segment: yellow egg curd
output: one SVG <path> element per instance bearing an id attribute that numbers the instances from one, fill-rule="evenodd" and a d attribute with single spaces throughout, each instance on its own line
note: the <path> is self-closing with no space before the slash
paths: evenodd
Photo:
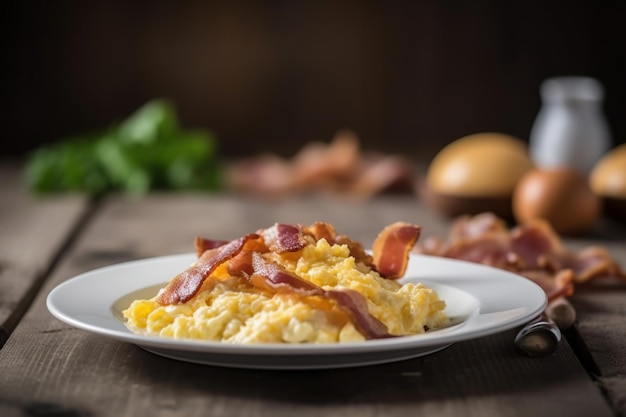
<path id="1" fill-rule="evenodd" d="M 243 344 L 258 343 L 328 343 L 362 341 L 364 337 L 355 327 L 347 314 L 341 311 L 334 300 L 315 295 L 305 295 L 287 291 L 271 293 L 254 286 L 240 277 L 229 277 L 225 267 L 219 267 L 213 272 L 219 279 L 207 280 L 196 295 L 182 304 L 160 305 L 155 298 L 136 300 L 123 312 L 128 328 L 137 333 L 183 339 L 193 339 Z M 370 314 L 384 324 L 393 336 L 413 335 L 448 325 L 450 319 L 444 314 L 445 302 L 438 297 L 437 293 L 421 284 L 407 283 L 402 285 L 398 281 L 383 278 L 375 271 L 358 265 L 346 245 L 330 244 L 323 238 L 304 247 L 297 256 L 272 253 L 267 255 L 286 270 L 326 290 L 355 290 L 365 298 Z"/>

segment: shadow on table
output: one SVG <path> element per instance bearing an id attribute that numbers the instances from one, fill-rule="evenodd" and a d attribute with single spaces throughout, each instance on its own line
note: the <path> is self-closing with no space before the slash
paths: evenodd
<path id="1" fill-rule="evenodd" d="M 192 393 L 218 395 L 229 397 L 256 398 L 302 404 L 390 403 L 410 403 L 512 392 L 517 394 L 524 390 L 533 390 L 532 385 L 540 380 L 543 387 L 554 385 L 556 389 L 561 389 L 564 381 L 571 377 L 566 373 L 581 374 L 581 368 L 564 368 L 563 363 L 568 363 L 567 355 L 574 355 L 563 346 L 549 358 L 531 358 L 519 355 L 513 347 L 514 332 L 505 332 L 498 335 L 473 341 L 459 343 L 435 354 L 410 360 L 380 365 L 330 370 L 281 371 L 233 369 L 185 363 L 156 356 L 139 349 L 131 354 L 136 367 L 135 382 L 153 384 L 155 380 L 160 380 L 160 389 L 164 392 L 180 391 L 188 397 Z"/>

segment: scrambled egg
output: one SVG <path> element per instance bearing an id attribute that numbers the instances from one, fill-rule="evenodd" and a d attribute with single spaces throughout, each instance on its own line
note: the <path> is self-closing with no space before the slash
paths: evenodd
<path id="1" fill-rule="evenodd" d="M 353 325 L 346 314 L 339 309 L 334 301 L 317 296 L 305 296 L 290 292 L 280 292 L 273 294 L 254 287 L 241 279 L 226 277 L 219 280 L 208 280 L 194 297 L 185 303 L 170 305 L 161 305 L 154 299 L 136 300 L 123 312 L 128 327 L 133 331 L 142 334 L 233 343 L 327 343 L 361 341 L 365 338 Z M 360 293 L 366 299 L 370 314 L 383 323 L 392 335 L 408 335 L 417 334 L 449 324 L 449 320 L 444 313 L 445 302 L 439 298 L 435 291 L 420 284 L 409 283 L 402 285 L 396 281 L 383 278 L 375 271 L 362 272 L 346 245 L 330 245 L 324 238 L 303 248 L 300 258 L 295 259 L 274 254 L 273 261 L 280 263 L 282 267 L 326 290 L 352 289 Z M 219 268 L 213 274 L 227 274 L 224 268 Z"/>

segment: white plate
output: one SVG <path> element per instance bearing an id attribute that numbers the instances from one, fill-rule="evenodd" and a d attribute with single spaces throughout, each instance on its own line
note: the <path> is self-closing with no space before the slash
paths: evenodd
<path id="1" fill-rule="evenodd" d="M 443 258 L 411 254 L 408 270 L 401 282 L 421 282 L 437 291 L 447 304 L 446 312 L 453 322 L 450 327 L 432 331 L 420 335 L 342 344 L 304 344 L 294 345 L 272 344 L 241 345 L 143 336 L 132 333 L 124 325 L 121 313 L 133 299 L 153 297 L 161 286 L 195 260 L 195 254 L 183 254 L 129 262 L 93 270 L 65 281 L 50 292 L 47 299 L 47 307 L 54 316 L 74 327 L 136 345 L 156 354 L 184 361 L 222 366 L 273 369 L 302 369 L 335 368 L 391 362 L 426 355 L 442 349 L 453 343 L 500 332 L 523 324 L 539 315 L 547 305 L 546 297 L 542 289 L 526 278 L 497 269 L 477 264 Z"/>

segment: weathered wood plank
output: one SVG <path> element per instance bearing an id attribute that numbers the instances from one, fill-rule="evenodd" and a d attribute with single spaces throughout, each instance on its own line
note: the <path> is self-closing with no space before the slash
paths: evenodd
<path id="1" fill-rule="evenodd" d="M 5 366 L 3 377 L 12 384 L 0 384 L 6 394 L 27 407 L 49 404 L 59 408 L 92 415 L 120 416 L 167 415 L 202 416 L 207 415 L 252 416 L 316 416 L 321 410 L 330 417 L 351 415 L 386 416 L 421 415 L 454 416 L 465 415 L 550 416 L 567 414 L 574 416 L 607 416 L 611 415 L 569 349 L 563 348 L 550 358 L 528 358 L 517 355 L 511 348 L 512 332 L 507 332 L 494 337 L 457 344 L 435 355 L 392 364 L 352 369 L 301 372 L 240 370 L 187 364 L 155 356 L 135 347 L 72 330 L 60 330 L 56 333 L 35 333 L 20 335 L 26 347 L 25 351 L 8 353 L 18 361 Z M 22 391 L 29 384 L 29 392 Z"/>
<path id="2" fill-rule="evenodd" d="M 604 389 L 611 400 L 612 405 L 620 416 L 626 416 L 626 356 L 623 351 L 626 344 L 626 284 L 617 284 L 612 286 L 600 285 L 589 285 L 578 289 L 572 300 L 578 314 L 577 328 L 600 373 L 596 377 L 599 385 Z"/>
<path id="3" fill-rule="evenodd" d="M 88 200 L 80 196 L 36 198 L 28 193 L 21 181 L 19 163 L 1 163 L 0 168 L 0 346 L 3 344 L 38 289 L 47 271 L 57 255 L 88 208 Z"/>
<path id="4" fill-rule="evenodd" d="M 626 356 L 623 351 L 626 344 L 626 282 L 609 282 L 602 280 L 577 287 L 576 291 L 571 300 L 577 311 L 578 316 L 577 329 L 591 355 L 599 373 L 596 377 L 599 385 L 607 394 L 618 416 L 626 416 Z M 592 237 L 565 240 L 570 247 L 578 248 L 601 243 L 620 264 L 622 268 L 626 270 L 626 225 L 607 222 L 599 226 Z"/>
<path id="5" fill-rule="evenodd" d="M 577 321 L 576 330 L 582 339 L 581 345 L 577 349 L 586 350 L 589 356 L 581 355 L 583 362 L 590 361 L 586 364 L 601 388 L 607 394 L 617 415 L 626 417 L 626 357 L 623 352 L 623 348 L 626 344 L 626 283 L 603 280 L 577 286 L 571 300 L 577 312 Z M 606 220 L 598 223 L 596 228 L 589 235 L 565 238 L 564 243 L 568 248 L 576 250 L 593 245 L 600 245 L 608 249 L 615 260 L 626 270 L 626 225 Z"/>
<path id="6" fill-rule="evenodd" d="M 239 370 L 188 364 L 155 356 L 136 347 L 70 328 L 53 318 L 45 309 L 45 296 L 53 286 L 74 275 L 102 265 L 138 258 L 190 251 L 192 238 L 198 234 L 212 237 L 231 238 L 277 221 L 306 223 L 316 220 L 332 221 L 340 231 L 368 243 L 383 226 L 397 219 L 425 224 L 434 235 L 443 233 L 445 224 L 422 209 L 410 198 L 374 201 L 365 206 L 315 198 L 276 203 L 245 202 L 233 197 L 191 196 L 153 196 L 141 200 L 111 199 L 101 208 L 61 262 L 25 317 L 0 353 L 0 396 L 18 407 L 56 407 L 68 415 L 129 416 L 221 416 L 310 416 L 323 414 L 330 417 L 348 415 L 379 416 L 427 415 L 448 416 L 476 415 L 487 416 L 552 416 L 566 413 L 570 416 L 611 416 L 611 412 L 599 391 L 582 368 L 567 343 L 563 343 L 555 354 L 546 358 L 529 358 L 517 354 L 512 347 L 513 332 L 457 344 L 437 354 L 393 364 L 350 369 L 300 372 Z"/>

